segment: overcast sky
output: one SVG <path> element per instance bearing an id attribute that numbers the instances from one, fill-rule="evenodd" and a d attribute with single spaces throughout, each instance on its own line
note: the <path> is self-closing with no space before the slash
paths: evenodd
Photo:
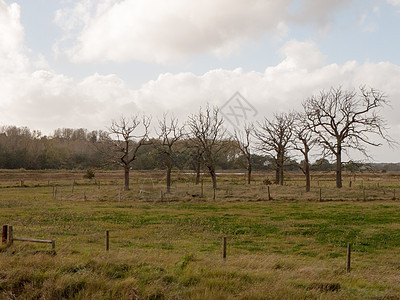
<path id="1" fill-rule="evenodd" d="M 388 121 L 390 135 L 400 142 L 400 4 L 400 0 L 208 0 L 197 1 L 175 0 L 0 0 L 0 125 L 28 126 L 49 135 L 57 128 L 67 127 L 72 128 L 104 129 L 122 114 L 127 115 L 145 113 L 156 119 L 165 112 L 173 112 L 181 121 L 207 103 L 222 108 L 237 91 L 246 99 L 232 99 L 230 103 L 240 101 L 249 108 L 248 120 L 270 117 L 274 113 L 300 108 L 302 100 L 324 89 L 341 86 L 346 89 L 356 89 L 363 84 L 383 91 L 391 102 L 391 107 L 381 112 Z M 371 151 L 376 161 L 400 162 L 399 149 L 392 150 L 385 147 Z"/>

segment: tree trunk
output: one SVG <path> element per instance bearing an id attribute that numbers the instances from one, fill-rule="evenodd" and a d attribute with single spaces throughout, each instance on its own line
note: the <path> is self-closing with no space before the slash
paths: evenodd
<path id="1" fill-rule="evenodd" d="M 279 166 L 277 163 L 275 173 L 275 179 L 274 184 L 279 184 L 280 180 L 280 175 Z"/>
<path id="2" fill-rule="evenodd" d="M 247 172 L 248 170 L 247 177 L 247 184 L 251 184 L 251 178 L 252 166 L 250 161 L 248 164 Z"/>
<path id="3" fill-rule="evenodd" d="M 283 178 L 284 168 L 284 153 L 282 150 L 282 152 L 278 154 L 278 163 L 279 181 L 279 185 L 283 186 L 284 182 L 284 176 Z"/>
<path id="4" fill-rule="evenodd" d="M 130 167 L 128 166 L 124 166 L 125 183 L 124 190 L 127 191 L 129 190 L 129 183 Z"/>
<path id="5" fill-rule="evenodd" d="M 342 169 L 341 152 L 341 145 L 342 144 L 338 143 L 336 155 L 336 184 L 337 188 L 342 188 Z"/>
<path id="6" fill-rule="evenodd" d="M 310 190 L 311 182 L 310 171 L 310 167 L 308 158 L 308 154 L 305 155 L 304 168 L 304 172 L 306 180 L 306 192 L 309 192 Z"/>
<path id="7" fill-rule="evenodd" d="M 209 168 L 210 175 L 212 178 L 213 185 L 213 189 L 216 189 L 217 187 L 217 183 L 215 169 L 211 167 L 212 168 Z"/>
<path id="8" fill-rule="evenodd" d="M 167 174 L 166 178 L 167 184 L 167 191 L 165 191 L 169 194 L 171 191 L 171 178 L 172 164 L 169 162 L 168 161 L 167 168 Z"/>

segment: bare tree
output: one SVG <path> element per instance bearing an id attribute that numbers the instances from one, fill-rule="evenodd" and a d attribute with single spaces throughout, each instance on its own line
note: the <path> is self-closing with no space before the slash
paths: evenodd
<path id="1" fill-rule="evenodd" d="M 284 181 L 283 172 L 284 174 L 284 164 L 287 157 L 290 139 L 292 138 L 292 130 L 294 119 L 293 113 L 283 113 L 279 114 L 274 114 L 272 121 L 265 118 L 262 123 L 258 122 L 258 127 L 254 132 L 256 137 L 259 141 L 260 150 L 265 152 L 271 156 L 275 163 L 275 184 L 283 185 Z"/>
<path id="2" fill-rule="evenodd" d="M 300 163 L 300 167 L 305 176 L 306 182 L 306 192 L 310 191 L 311 182 L 310 169 L 310 160 L 309 156 L 310 152 L 317 142 L 317 140 L 305 115 L 305 114 L 300 113 L 295 114 L 295 118 L 293 126 L 293 132 L 294 138 L 290 141 L 292 141 L 293 149 L 298 151 L 302 153 L 303 157 L 302 165 Z"/>
<path id="3" fill-rule="evenodd" d="M 167 193 L 170 193 L 171 189 L 171 174 L 173 163 L 174 145 L 183 137 L 184 133 L 184 126 L 178 126 L 178 119 L 172 116 L 170 118 L 168 122 L 166 115 L 164 113 L 163 119 L 159 121 L 158 127 L 160 131 L 158 133 L 160 144 L 157 145 L 158 150 L 165 156 L 165 165 L 167 169 L 166 181 L 167 187 Z"/>
<path id="4" fill-rule="evenodd" d="M 245 124 L 244 129 L 243 131 L 237 131 L 235 130 L 234 136 L 234 140 L 236 143 L 237 147 L 242 154 L 245 158 L 247 163 L 246 165 L 247 173 L 247 183 L 250 184 L 251 182 L 252 162 L 252 158 L 250 146 L 251 142 L 251 140 L 250 142 L 251 134 L 254 129 L 253 125 Z"/>
<path id="5" fill-rule="evenodd" d="M 311 123 L 312 129 L 318 136 L 325 151 L 333 155 L 336 159 L 336 187 L 342 188 L 342 152 L 351 149 L 355 149 L 368 156 L 366 145 L 379 146 L 382 144 L 372 140 L 371 136 L 376 135 L 392 145 L 395 143 L 386 133 L 386 124 L 384 119 L 378 114 L 377 110 L 387 105 L 388 102 L 384 93 L 374 89 L 360 88 L 360 95 L 355 91 L 345 91 L 340 88 L 332 88 L 327 92 L 321 91 L 319 95 L 310 97 L 304 101 L 303 106 L 307 118 Z"/>
<path id="6" fill-rule="evenodd" d="M 215 107 L 212 109 L 207 105 L 204 111 L 200 108 L 198 114 L 189 116 L 188 125 L 193 143 L 196 144 L 202 153 L 202 157 L 212 179 L 214 189 L 217 188 L 215 165 L 215 158 L 219 151 L 220 151 L 225 147 L 223 141 L 225 134 L 225 130 L 223 127 L 223 119 L 218 108 Z"/>
<path id="7" fill-rule="evenodd" d="M 138 116 L 133 116 L 129 119 L 121 117 L 119 121 L 113 121 L 109 129 L 110 136 L 105 140 L 109 145 L 109 155 L 113 162 L 121 165 L 124 169 L 124 179 L 125 177 L 124 189 L 129 190 L 129 177 L 131 165 L 137 157 L 137 153 L 140 147 L 148 143 L 148 138 L 150 122 L 150 118 L 143 116 L 141 121 Z M 141 124 L 143 128 L 141 133 L 138 132 Z"/>

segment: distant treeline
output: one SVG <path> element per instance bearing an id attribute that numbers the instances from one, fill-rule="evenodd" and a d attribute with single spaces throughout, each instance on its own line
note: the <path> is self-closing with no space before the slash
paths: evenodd
<path id="1" fill-rule="evenodd" d="M 92 168 L 117 169 L 118 166 L 110 164 L 105 154 L 98 150 L 97 144 L 102 134 L 108 134 L 103 131 L 89 131 L 83 128 L 75 129 L 68 128 L 56 129 L 51 136 L 42 135 L 40 131 L 30 129 L 26 127 L 2 126 L 0 130 L 0 169 L 25 169 L 29 170 L 52 169 L 83 169 Z M 151 144 L 142 146 L 139 151 L 133 168 L 142 170 L 165 169 L 163 154 Z M 232 147 L 227 147 L 228 151 L 221 152 L 216 159 L 217 169 L 226 170 L 245 169 L 245 159 L 232 143 Z M 176 152 L 174 156 L 174 165 L 183 170 L 191 170 L 195 169 L 197 156 L 193 149 L 189 148 L 187 141 L 184 139 L 178 143 Z M 400 164 L 382 164 L 364 165 L 356 163 L 345 166 L 351 171 L 368 170 L 372 169 L 376 171 L 400 171 Z M 269 156 L 253 154 L 253 170 L 268 170 L 269 166 L 274 166 Z M 327 159 L 319 159 L 312 166 L 313 170 L 320 171 L 328 171 L 333 170 L 333 166 Z M 299 162 L 290 159 L 285 168 L 289 170 L 299 170 Z M 154 145 L 158 141 L 153 139 Z"/>

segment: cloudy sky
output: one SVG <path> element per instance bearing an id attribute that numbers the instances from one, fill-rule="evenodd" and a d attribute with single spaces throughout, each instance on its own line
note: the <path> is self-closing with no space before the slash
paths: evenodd
<path id="1" fill-rule="evenodd" d="M 384 91 L 392 105 L 381 112 L 387 118 L 391 136 L 400 142 L 400 0 L 204 0 L 200 1 L 170 0 L 0 0 L 0 125 L 28 126 L 49 135 L 57 128 L 67 127 L 72 128 L 104 129 L 122 114 L 127 115 L 145 113 L 156 119 L 165 112 L 173 113 L 182 120 L 207 104 L 222 107 L 237 91 L 246 99 L 243 103 L 252 108 L 248 120 L 269 117 L 274 113 L 300 108 L 302 100 L 324 89 L 341 86 L 346 89 L 356 89 L 362 85 Z M 399 149 L 392 150 L 386 147 L 371 151 L 376 161 L 400 162 Z"/>

